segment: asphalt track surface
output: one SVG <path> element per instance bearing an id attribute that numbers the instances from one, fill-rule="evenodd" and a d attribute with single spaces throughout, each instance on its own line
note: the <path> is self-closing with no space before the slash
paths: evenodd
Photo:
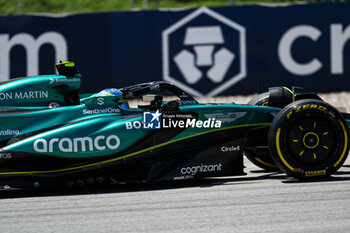
<path id="1" fill-rule="evenodd" d="M 245 160 L 248 174 L 247 176 L 212 179 L 177 181 L 146 184 L 119 185 L 108 188 L 91 187 L 77 190 L 42 190 L 38 191 L 8 190 L 0 190 L 0 233 L 45 232 L 89 232 L 93 233 L 102 232 L 259 232 L 343 232 L 350 232 L 350 158 L 345 165 L 337 174 L 322 182 L 301 182 L 288 178 L 283 173 L 266 173 Z"/>

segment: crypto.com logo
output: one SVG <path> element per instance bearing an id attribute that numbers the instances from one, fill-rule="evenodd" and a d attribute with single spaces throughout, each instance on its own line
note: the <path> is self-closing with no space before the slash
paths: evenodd
<path id="1" fill-rule="evenodd" d="M 55 60 L 67 60 L 68 55 L 67 43 L 64 36 L 58 32 L 50 31 L 42 34 L 36 39 L 31 35 L 27 33 L 19 33 L 15 35 L 10 38 L 10 34 L 0 34 L 0 81 L 4 81 L 10 79 L 10 54 L 13 47 L 18 46 L 22 46 L 25 50 L 26 54 L 27 68 L 27 76 L 33 76 L 39 74 L 39 51 L 41 47 L 45 44 L 49 44 L 53 46 L 55 53 Z"/>
<path id="2" fill-rule="evenodd" d="M 183 18 L 166 29 L 162 32 L 163 66 L 163 79 L 172 82 L 191 94 L 197 96 L 212 96 L 217 95 L 241 80 L 246 76 L 246 56 L 245 33 L 245 28 L 229 19 L 207 8 L 202 7 Z"/>

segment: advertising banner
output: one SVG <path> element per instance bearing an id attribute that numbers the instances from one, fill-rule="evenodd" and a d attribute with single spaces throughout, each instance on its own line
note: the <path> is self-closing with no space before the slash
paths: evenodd
<path id="1" fill-rule="evenodd" d="M 14 16 L 0 17 L 0 81 L 21 76 L 55 73 L 53 64 L 61 60 L 72 60 L 77 62 L 79 71 L 83 74 L 82 92 L 96 92 L 105 88 L 116 88 L 149 81 L 162 80 L 173 82 L 191 94 L 197 96 L 207 96 L 249 94 L 266 91 L 270 86 L 300 86 L 309 91 L 321 92 L 350 91 L 350 29 L 350 3 L 327 3 L 269 7 L 263 6 L 241 6 L 206 8 L 170 11 L 145 11 L 43 16 Z"/>

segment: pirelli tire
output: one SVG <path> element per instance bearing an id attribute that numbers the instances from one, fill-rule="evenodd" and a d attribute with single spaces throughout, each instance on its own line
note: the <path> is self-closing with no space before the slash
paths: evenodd
<path id="1" fill-rule="evenodd" d="M 268 139 L 270 154 L 275 163 L 281 171 L 297 179 L 306 180 L 314 180 L 324 178 L 330 176 L 338 170 L 346 160 L 349 148 L 349 135 L 346 123 L 343 116 L 332 106 L 322 101 L 318 100 L 307 99 L 294 102 L 288 105 L 279 112 L 274 119 L 269 130 Z"/>
<path id="2" fill-rule="evenodd" d="M 274 164 L 274 162 L 269 153 L 269 149 L 267 148 L 260 148 L 256 149 L 245 149 L 244 153 L 247 158 L 254 164 L 259 167 L 267 171 L 279 171 L 278 167 Z M 256 96 L 247 103 L 247 104 L 251 105 L 264 106 L 268 106 L 269 94 L 269 92 L 265 92 Z"/>
<path id="3" fill-rule="evenodd" d="M 265 92 L 263 93 L 262 93 L 256 96 L 247 103 L 249 105 L 266 106 L 268 106 L 269 94 L 269 92 Z"/>

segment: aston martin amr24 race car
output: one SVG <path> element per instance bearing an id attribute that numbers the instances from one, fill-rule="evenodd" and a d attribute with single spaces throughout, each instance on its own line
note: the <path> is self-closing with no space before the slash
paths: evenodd
<path id="1" fill-rule="evenodd" d="M 296 94 L 284 87 L 275 88 L 254 98 L 246 105 L 232 103 L 226 104 L 202 104 L 175 85 L 163 81 L 144 83 L 117 89 L 107 89 L 95 94 L 78 94 L 82 77 L 77 71 L 74 62 L 57 63 L 58 75 L 46 75 L 13 79 L 0 83 L 0 184 L 16 187 L 33 187 L 62 184 L 69 185 L 108 182 L 118 183 L 168 180 L 207 177 L 243 175 L 243 153 L 255 164 L 267 170 L 280 170 L 297 179 L 309 180 L 324 178 L 336 172 L 347 158 L 349 148 L 348 135 L 348 128 L 350 121 L 345 119 L 348 115 L 339 111 L 312 93 Z M 134 108 L 129 106 L 128 101 L 140 97 L 149 103 Z M 174 100 L 164 101 L 163 95 L 177 96 Z"/>

